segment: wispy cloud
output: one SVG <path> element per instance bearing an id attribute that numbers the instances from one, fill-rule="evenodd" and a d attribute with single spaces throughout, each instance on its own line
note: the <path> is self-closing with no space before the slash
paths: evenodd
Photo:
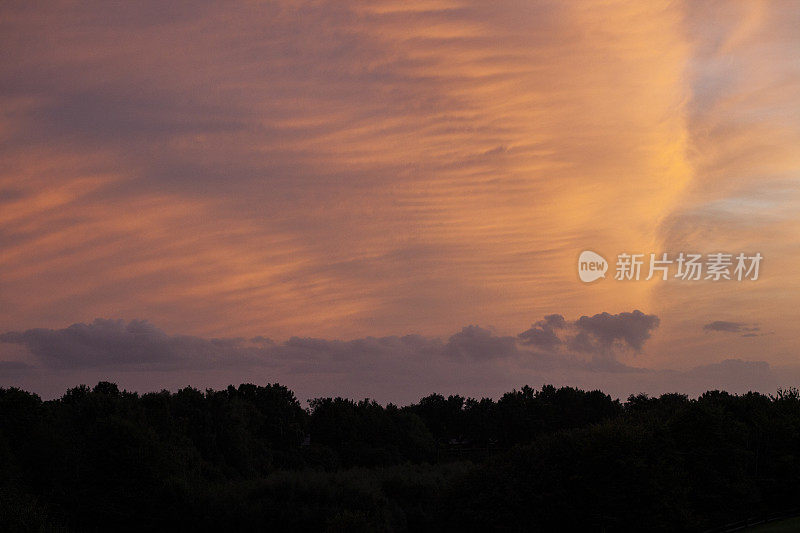
<path id="1" fill-rule="evenodd" d="M 600 248 L 643 245 L 689 176 L 684 161 L 687 46 L 681 32 L 682 13 L 670 2 L 629 5 L 453 1 L 449 2 L 255 2 L 232 9 L 208 3 L 199 9 L 146 3 L 120 10 L 100 2 L 80 6 L 5 4 L 2 47 L 15 61 L 3 65 L 4 159 L 0 188 L 14 192 L 2 200 L 3 279 L 2 304 L 16 310 L 9 327 L 95 316 L 148 316 L 171 327 L 204 334 L 315 333 L 360 335 L 426 328 L 425 334 L 443 334 L 479 317 L 511 331 L 556 304 L 574 313 L 586 303 L 569 266 L 576 249 L 588 243 Z M 646 304 L 646 290 L 633 287 L 622 295 L 603 288 L 589 296 L 604 309 Z"/>
<path id="2" fill-rule="evenodd" d="M 22 331 L 109 316 L 146 316 L 164 328 L 206 338 L 267 334 L 273 337 L 382 338 L 411 330 L 436 339 L 471 323 L 497 324 L 497 334 L 469 327 L 449 339 L 452 360 L 482 360 L 481 342 L 494 348 L 493 364 L 503 365 L 520 346 L 507 340 L 537 317 L 559 308 L 567 316 L 590 315 L 580 327 L 593 346 L 622 343 L 632 349 L 618 360 L 628 364 L 652 331 L 651 356 L 664 365 L 693 366 L 699 353 L 718 358 L 738 349 L 735 336 L 705 335 L 699 326 L 724 308 L 747 308 L 751 319 L 774 327 L 767 356 L 759 338 L 745 355 L 786 362 L 796 342 L 799 245 L 797 232 L 800 119 L 800 68 L 796 62 L 798 11 L 791 2 L 593 2 L 433 0 L 360 2 L 276 0 L 229 5 L 150 1 L 125 4 L 4 2 L 0 11 L 0 248 L 0 329 Z M 763 278 L 755 285 L 579 284 L 574 273 L 575 254 L 585 248 L 604 253 L 678 251 L 761 251 L 765 256 Z M 627 332 L 596 313 L 648 308 L 665 323 L 655 334 L 652 323 Z M 525 346 L 551 349 L 562 341 L 556 324 L 544 324 L 526 331 Z"/>

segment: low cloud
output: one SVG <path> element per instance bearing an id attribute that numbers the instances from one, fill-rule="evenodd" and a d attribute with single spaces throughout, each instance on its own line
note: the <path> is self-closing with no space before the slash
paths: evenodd
<path id="1" fill-rule="evenodd" d="M 639 353 L 650 336 L 652 331 L 658 327 L 660 320 L 656 315 L 648 315 L 638 310 L 616 314 L 602 313 L 591 316 L 583 316 L 569 323 L 560 315 L 547 315 L 545 319 L 533 324 L 531 328 L 518 336 L 522 344 L 550 351 L 565 349 L 585 353 L 609 354 L 616 349 L 627 349 Z"/>
<path id="2" fill-rule="evenodd" d="M 0 342 L 24 346 L 45 367 L 62 369 L 111 368 L 118 370 L 213 368 L 236 366 L 281 366 L 295 372 L 344 372 L 367 368 L 397 371 L 414 362 L 433 364 L 440 360 L 452 362 L 481 362 L 517 360 L 543 367 L 585 365 L 575 354 L 588 354 L 604 362 L 603 369 L 608 371 L 615 349 L 630 349 L 638 352 L 659 322 L 658 317 L 636 311 L 614 315 L 604 313 L 567 322 L 562 315 L 552 314 L 537 322 L 528 330 L 515 337 L 497 335 L 490 330 L 476 325 L 466 326 L 443 342 L 442 339 L 415 335 L 360 338 L 347 341 L 295 336 L 280 344 L 266 337 L 209 339 L 185 335 L 170 335 L 149 322 L 142 320 L 123 321 L 98 318 L 89 324 L 78 323 L 62 329 L 31 329 L 0 334 Z"/>
<path id="3" fill-rule="evenodd" d="M 7 332 L 0 335 L 0 342 L 24 345 L 45 367 L 68 369 L 112 367 L 122 369 L 172 369 L 197 367 L 206 368 L 230 364 L 240 364 L 248 360 L 253 361 L 258 348 L 247 346 L 242 339 L 207 339 L 184 335 L 169 335 L 149 322 L 141 320 L 124 321 L 97 318 L 90 324 L 77 323 L 62 329 L 31 329 L 21 332 Z"/>
<path id="4" fill-rule="evenodd" d="M 750 324 L 741 322 L 723 321 L 714 321 L 703 326 L 703 330 L 708 331 L 740 334 L 741 337 L 755 337 L 763 335 L 763 333 L 759 333 L 762 329 L 756 324 Z"/>
<path id="5" fill-rule="evenodd" d="M 0 361 L 1 386 L 18 385 L 51 395 L 61 394 L 69 385 L 106 379 L 140 391 L 184 386 L 221 387 L 229 383 L 278 381 L 292 387 L 301 399 L 325 395 L 375 398 L 381 401 L 408 402 L 435 391 L 479 396 L 496 395 L 527 383 L 536 386 L 546 383 L 601 389 L 624 399 L 630 393 L 647 392 L 653 394 L 677 391 L 694 394 L 717 388 L 738 392 L 753 390 L 771 392 L 786 381 L 784 369 L 779 374 L 765 362 L 731 359 L 683 371 L 631 367 L 618 360 L 618 354 L 641 352 L 659 321 L 657 316 L 635 311 L 616 314 L 602 313 L 570 320 L 556 314 L 549 314 L 515 337 L 498 335 L 490 329 L 474 325 L 467 326 L 446 339 L 416 335 L 370 337 L 348 340 L 296 337 L 280 342 L 265 337 L 208 339 L 189 335 L 170 335 L 149 322 L 100 319 L 59 329 L 31 329 L 0 334 L 0 344 L 14 360 Z M 713 327 L 740 334 L 752 326 L 737 324 Z"/>
<path id="6" fill-rule="evenodd" d="M 607 313 L 597 314 L 591 317 L 583 316 L 574 323 L 580 331 L 579 338 L 575 340 L 580 348 L 587 351 L 593 351 L 599 347 L 606 349 L 616 344 L 632 349 L 638 352 L 642 350 L 644 344 L 650 337 L 651 331 L 657 328 L 660 322 L 659 318 L 655 315 L 647 315 L 637 309 L 631 313 L 625 312 L 614 315 Z"/>
<path id="7" fill-rule="evenodd" d="M 551 350 L 556 349 L 564 343 L 558 335 L 558 330 L 563 330 L 566 326 L 566 322 L 563 316 L 555 314 L 545 316 L 545 318 L 533 324 L 531 328 L 518 336 L 522 344 L 533 346 L 547 350 Z"/>
<path id="8" fill-rule="evenodd" d="M 447 354 L 457 357 L 471 359 L 491 359 L 519 354 L 515 337 L 505 337 L 495 336 L 490 330 L 471 325 L 463 328 L 460 332 L 450 337 L 445 348 Z"/>

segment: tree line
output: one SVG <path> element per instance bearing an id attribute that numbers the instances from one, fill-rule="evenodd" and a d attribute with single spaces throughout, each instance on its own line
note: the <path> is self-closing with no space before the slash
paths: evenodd
<path id="1" fill-rule="evenodd" d="M 800 501 L 800 396 L 796 389 L 780 390 L 774 395 L 709 392 L 695 399 L 678 394 L 630 396 L 624 403 L 601 392 L 549 386 L 512 390 L 496 400 L 432 394 L 406 406 L 337 398 L 316 398 L 304 409 L 291 390 L 279 384 L 230 386 L 223 390 L 186 389 L 143 394 L 121 390 L 113 382 L 69 389 L 61 398 L 48 401 L 16 388 L 0 388 L 0 530 L 89 531 L 157 529 L 204 530 L 399 531 L 518 531 L 587 529 L 605 531 L 702 531 L 744 518 L 793 509 Z"/>

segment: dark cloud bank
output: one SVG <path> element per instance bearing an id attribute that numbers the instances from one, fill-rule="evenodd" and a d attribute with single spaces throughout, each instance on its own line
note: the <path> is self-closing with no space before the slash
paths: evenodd
<path id="1" fill-rule="evenodd" d="M 294 337 L 279 343 L 264 337 L 211 339 L 185 335 L 169 335 L 149 322 L 97 319 L 89 324 L 75 324 L 63 329 L 31 329 L 0 334 L 0 343 L 25 348 L 26 360 L 4 361 L 0 366 L 2 385 L 22 385 L 47 395 L 63 392 L 59 387 L 75 385 L 70 380 L 114 379 L 139 391 L 178 386 L 221 386 L 231 382 L 279 381 L 297 390 L 301 398 L 322 395 L 367 396 L 386 401 L 410 401 L 433 391 L 456 392 L 487 397 L 526 384 L 554 383 L 599 388 L 618 396 L 639 392 L 657 393 L 672 390 L 695 393 L 711 388 L 774 390 L 778 382 L 768 363 L 733 359 L 683 372 L 650 369 L 623 364 L 619 359 L 623 353 L 641 357 L 645 343 L 659 324 L 659 317 L 636 310 L 617 314 L 604 313 L 568 320 L 559 314 L 548 315 L 517 336 L 499 336 L 490 330 L 471 324 L 445 340 L 417 335 L 370 337 L 346 341 Z M 703 327 L 713 331 L 751 332 L 746 324 L 714 322 Z"/>

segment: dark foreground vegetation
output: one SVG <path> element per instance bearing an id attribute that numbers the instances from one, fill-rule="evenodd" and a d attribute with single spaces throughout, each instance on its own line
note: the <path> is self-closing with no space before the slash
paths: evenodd
<path id="1" fill-rule="evenodd" d="M 142 530 L 387 531 L 696 531 L 701 531 L 750 517 L 792 509 L 800 505 L 800 398 L 796 390 L 781 391 L 774 397 L 754 393 L 738 396 L 714 390 L 693 401 L 682 395 L 632 396 L 624 404 L 602 393 L 548 386 L 509 392 L 497 401 L 431 395 L 408 407 L 327 398 L 312 401 L 307 411 L 283 385 L 243 385 L 220 391 L 185 390 L 140 395 L 119 390 L 115 384 L 102 382 L 92 389 L 82 386 L 51 402 L 17 389 L 0 389 L 0 529 L 82 531 Z"/>

